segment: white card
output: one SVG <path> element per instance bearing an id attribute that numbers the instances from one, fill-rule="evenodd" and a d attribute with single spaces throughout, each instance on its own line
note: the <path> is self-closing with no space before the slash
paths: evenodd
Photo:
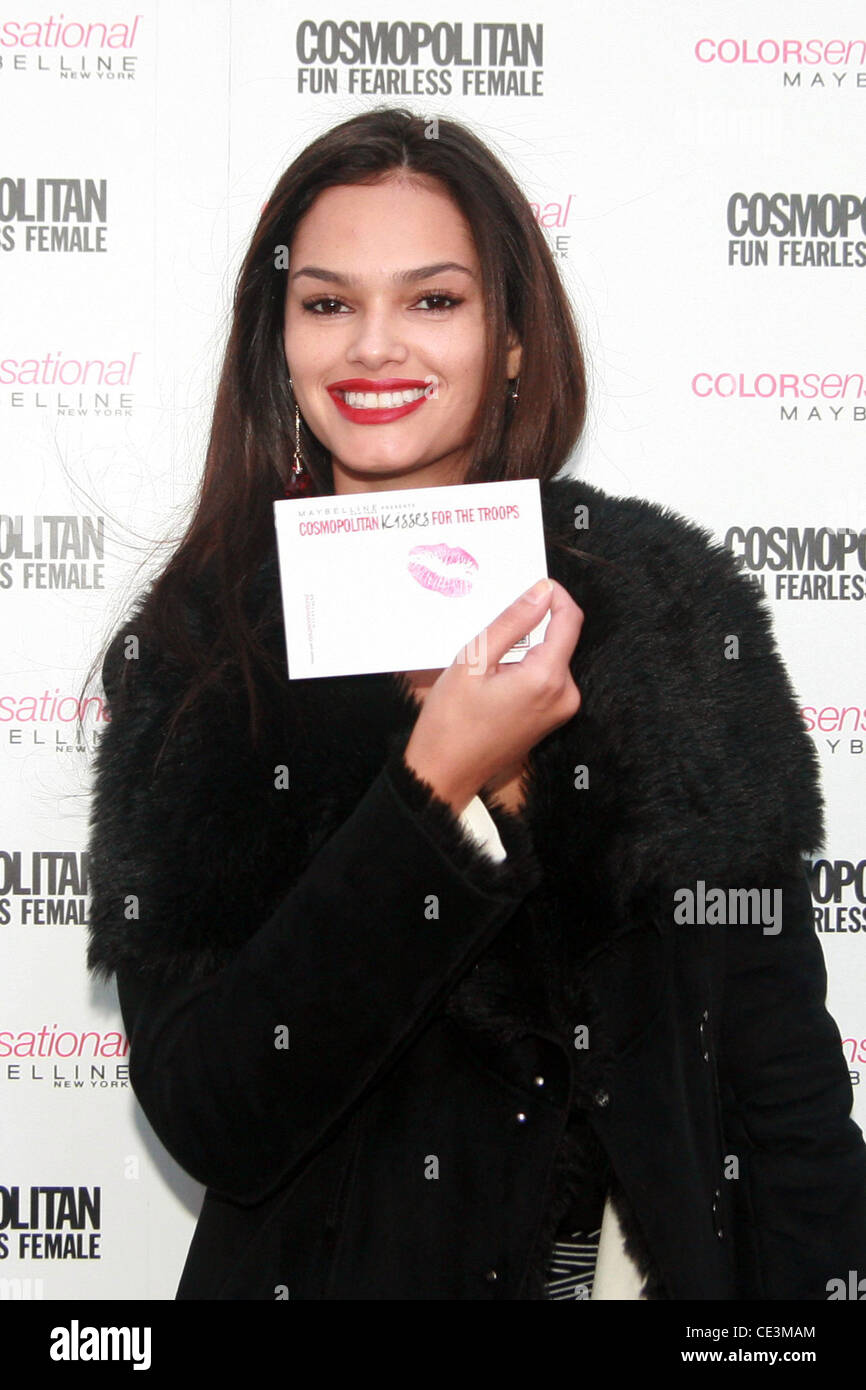
<path id="1" fill-rule="evenodd" d="M 481 663 L 485 656 L 476 640 L 488 624 L 547 571 L 539 481 L 525 480 L 368 492 L 276 501 L 274 507 L 290 679 L 448 667 L 467 644 L 473 644 L 467 659 Z M 541 621 L 500 659 L 506 661 L 520 660 L 528 649 L 542 640 L 550 617 L 547 611 Z"/>

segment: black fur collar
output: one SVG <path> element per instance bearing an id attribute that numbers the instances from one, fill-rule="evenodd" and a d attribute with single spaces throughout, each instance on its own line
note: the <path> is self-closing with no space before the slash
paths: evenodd
<path id="1" fill-rule="evenodd" d="M 575 480 L 561 479 L 541 486 L 549 569 L 585 610 L 585 623 L 571 666 L 584 700 L 578 715 L 532 750 L 526 822 L 549 889 L 561 905 L 590 900 L 593 920 L 579 920 L 580 952 L 591 950 L 605 934 L 643 914 L 653 893 L 672 884 L 763 884 L 778 872 L 780 855 L 791 859 L 818 846 L 823 837 L 817 758 L 805 732 L 787 676 L 775 652 L 769 609 L 753 587 L 737 573 L 729 553 L 700 528 L 658 505 L 614 498 Z M 331 833 L 378 770 L 397 730 L 410 729 L 419 709 L 400 676 L 386 674 L 287 683 L 288 700 L 311 737 L 307 751 L 316 781 L 304 789 L 304 820 L 319 825 L 318 840 Z M 257 578 L 271 601 L 276 593 L 276 559 L 271 555 Z M 587 768 L 589 788 L 575 788 L 576 768 Z M 485 799 L 500 825 L 513 819 Z M 730 638 L 736 639 L 738 655 L 726 655 Z"/>
<path id="2" fill-rule="evenodd" d="M 584 609 L 585 621 L 571 666 L 583 698 L 579 714 L 532 749 L 527 809 L 520 830 L 495 801 L 487 806 L 513 840 L 525 823 L 544 873 L 548 907 L 569 916 L 577 959 L 638 917 L 671 885 L 769 884 L 780 863 L 819 846 L 823 832 L 816 755 L 804 730 L 784 668 L 776 655 L 765 601 L 735 571 L 730 555 L 701 529 L 652 503 L 611 498 L 577 480 L 561 479 L 541 487 L 549 569 Z M 156 856 L 155 844 L 134 845 L 129 880 L 174 894 L 179 912 L 152 915 L 149 933 L 131 933 L 127 921 L 96 923 L 91 964 L 110 961 L 113 945 L 148 968 L 199 969 L 220 963 L 238 944 L 265 904 L 278 901 L 314 853 L 351 812 L 397 743 L 407 738 L 419 709 L 404 679 L 391 673 L 285 682 L 265 692 L 266 734 L 261 750 L 251 753 L 246 734 L 246 703 L 238 680 L 225 692 L 207 697 L 201 717 L 185 729 L 171 767 L 154 779 L 151 768 L 156 740 L 183 684 L 183 675 L 143 649 L 136 670 L 135 708 L 125 711 L 123 741 L 105 736 L 98 754 L 91 850 L 125 848 L 135 826 L 182 824 L 170 866 Z M 266 556 L 250 590 L 277 653 L 285 660 L 275 549 Z M 111 702 L 113 675 L 122 660 L 116 652 L 107 659 L 103 678 Z M 274 791 L 274 767 L 288 767 L 291 792 Z M 574 529 L 575 506 L 587 508 L 588 527 Z M 589 787 L 574 788 L 577 767 L 587 768 Z M 216 914 L 185 910 L 204 897 Z M 738 641 L 738 659 L 726 658 L 726 641 Z M 115 646 L 135 627 L 134 616 L 119 632 Z"/>

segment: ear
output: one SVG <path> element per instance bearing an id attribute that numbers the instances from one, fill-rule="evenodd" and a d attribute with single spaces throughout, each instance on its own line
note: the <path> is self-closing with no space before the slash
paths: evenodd
<path id="1" fill-rule="evenodd" d="M 510 329 L 508 338 L 507 375 L 508 379 L 513 379 L 518 376 L 520 371 L 522 358 L 522 348 L 516 334 Z"/>

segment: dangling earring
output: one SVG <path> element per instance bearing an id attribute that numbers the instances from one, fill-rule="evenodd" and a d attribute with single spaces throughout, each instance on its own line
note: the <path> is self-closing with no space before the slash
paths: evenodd
<path id="1" fill-rule="evenodd" d="M 519 373 L 510 384 L 511 388 L 509 394 L 510 400 L 515 403 L 518 399 Z"/>
<path id="2" fill-rule="evenodd" d="M 297 401 L 295 398 L 295 444 L 292 468 L 286 491 L 287 496 L 305 496 L 311 493 L 313 485 L 313 480 L 302 459 L 300 447 L 300 415 Z M 289 384 L 293 391 L 293 383 L 289 377 Z"/>

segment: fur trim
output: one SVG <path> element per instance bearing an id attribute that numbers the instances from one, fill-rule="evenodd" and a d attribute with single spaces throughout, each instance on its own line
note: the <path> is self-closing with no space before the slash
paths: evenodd
<path id="1" fill-rule="evenodd" d="M 506 859 L 497 863 L 480 848 L 448 804 L 436 795 L 431 785 L 406 764 L 404 753 L 412 731 L 411 727 L 402 730 L 393 738 L 386 764 L 386 772 L 396 792 L 417 816 L 422 817 L 427 833 L 445 848 L 456 867 L 489 895 L 512 895 L 524 893 L 527 886 L 541 881 L 543 875 L 530 835 L 520 818 L 505 812 L 500 816 L 499 827 Z"/>

